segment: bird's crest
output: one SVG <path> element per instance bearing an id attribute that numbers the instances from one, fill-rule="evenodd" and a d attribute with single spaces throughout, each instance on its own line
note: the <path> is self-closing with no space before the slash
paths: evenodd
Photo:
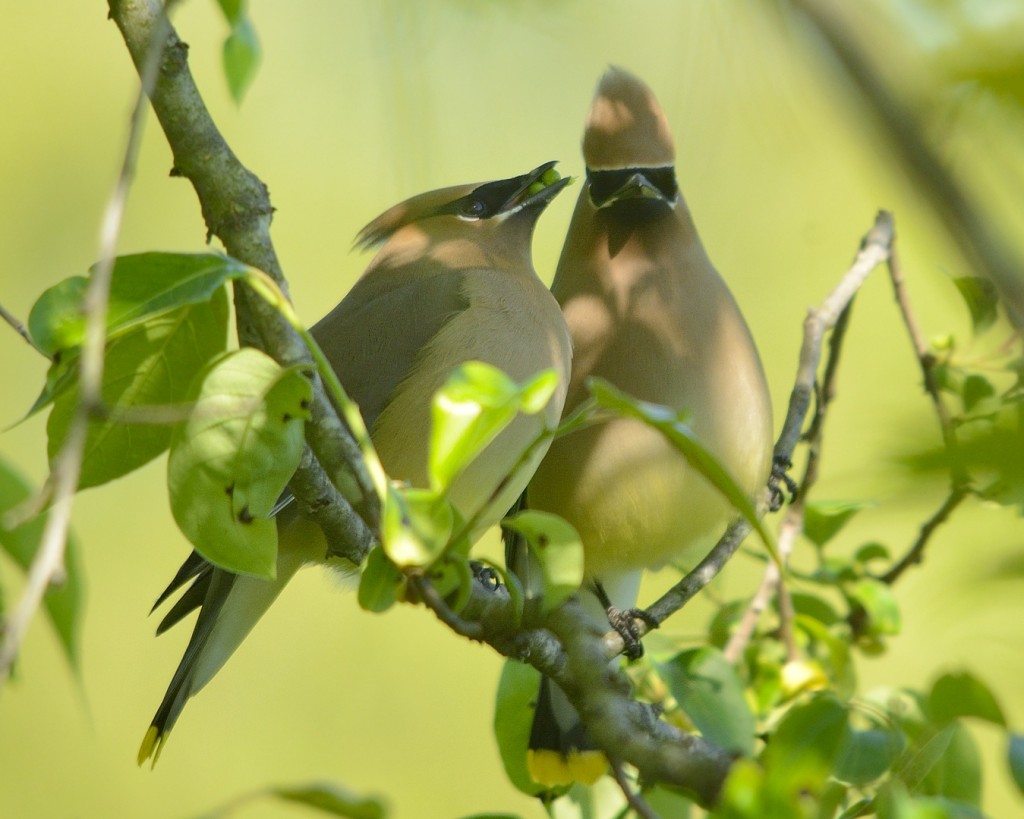
<path id="1" fill-rule="evenodd" d="M 414 196 L 388 209 L 364 227 L 355 238 L 354 247 L 361 250 L 367 250 L 380 246 L 402 227 L 435 214 L 445 206 L 459 199 L 474 190 L 481 183 L 475 183 L 448 187 Z"/>
<path id="2" fill-rule="evenodd" d="M 611 65 L 599 82 L 588 116 L 583 142 L 583 154 L 588 170 L 617 170 L 627 168 L 660 168 L 674 165 L 674 143 L 666 117 L 651 89 L 641 79 L 621 68 Z"/>

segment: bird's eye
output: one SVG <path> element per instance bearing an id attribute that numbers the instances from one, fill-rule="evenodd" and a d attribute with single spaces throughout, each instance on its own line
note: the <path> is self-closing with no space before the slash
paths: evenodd
<path id="1" fill-rule="evenodd" d="M 486 205 L 482 200 L 475 198 L 468 198 L 461 206 L 460 210 L 461 214 L 468 217 L 479 218 L 485 215 L 487 209 Z"/>

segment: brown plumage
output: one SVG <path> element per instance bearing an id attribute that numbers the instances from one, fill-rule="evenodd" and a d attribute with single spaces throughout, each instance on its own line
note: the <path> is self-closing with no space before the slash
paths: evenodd
<path id="1" fill-rule="evenodd" d="M 693 430 L 752 497 L 763 486 L 769 473 L 772 432 L 771 404 L 759 356 L 736 302 L 707 256 L 674 176 L 674 146 L 665 116 L 649 88 L 636 77 L 614 66 L 601 77 L 587 121 L 582 147 L 588 173 L 573 216 L 552 287 L 566 317 L 574 343 L 573 371 L 565 411 L 570 413 L 586 396 L 585 380 L 597 375 L 639 399 L 687 411 Z M 697 544 L 709 543 L 730 512 L 730 506 L 660 433 L 635 420 L 618 419 L 565 436 L 553 444 L 528 488 L 528 506 L 560 514 L 575 526 L 583 542 L 588 583 L 600 582 L 617 608 L 634 606 L 642 569 L 657 567 Z M 550 751 L 534 775 L 552 784 L 579 777 L 557 762 L 582 750 L 577 717 L 565 701 L 552 707 L 542 702 L 534 732 L 534 748 Z M 544 687 L 557 700 L 565 700 L 555 686 Z"/>

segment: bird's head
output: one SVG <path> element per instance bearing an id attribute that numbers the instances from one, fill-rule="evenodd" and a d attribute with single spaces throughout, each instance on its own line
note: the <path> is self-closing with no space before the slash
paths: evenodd
<path id="1" fill-rule="evenodd" d="M 621 202 L 642 202 L 674 205 L 678 192 L 674 169 L 674 145 L 667 119 L 652 91 L 642 80 L 621 68 L 612 66 L 605 73 L 599 82 L 588 116 L 583 141 L 583 154 L 587 169 L 588 190 L 592 204 L 599 209 Z"/>
<path id="2" fill-rule="evenodd" d="M 507 224 L 521 226 L 529 233 L 540 214 L 559 192 L 571 182 L 571 177 L 561 177 L 555 169 L 556 161 L 550 161 L 520 176 L 490 182 L 455 186 L 425 193 L 411 198 L 393 207 L 362 229 L 356 240 L 356 247 L 369 248 L 382 244 L 403 227 L 416 223 L 427 229 L 432 227 L 453 232 L 460 232 L 466 228 L 479 227 L 495 228 Z"/>

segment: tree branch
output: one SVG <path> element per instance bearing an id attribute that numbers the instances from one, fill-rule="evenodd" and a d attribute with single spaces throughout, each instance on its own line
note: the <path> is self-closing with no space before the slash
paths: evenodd
<path id="1" fill-rule="evenodd" d="M 171 27 L 161 42 L 159 73 L 149 98 L 175 158 L 171 175 L 187 177 L 196 191 L 209 236 L 218 236 L 230 255 L 269 274 L 287 294 L 285 282 L 269 233 L 272 210 L 266 186 L 238 160 L 215 126 L 187 66 L 187 48 Z M 305 459 L 300 469 L 316 471 L 323 467 L 334 485 L 344 492 L 345 476 L 353 475 L 361 496 L 347 501 L 358 506 L 370 531 L 379 525 L 379 500 L 355 442 L 327 397 L 319 377 L 314 373 L 310 420 L 306 425 L 306 440 L 317 458 Z M 241 342 L 261 347 L 284 366 L 312 363 L 311 357 L 303 341 L 274 308 L 253 295 L 244 284 L 235 283 L 235 305 Z M 156 0 L 109 0 L 110 12 L 123 37 L 137 69 L 141 65 L 162 7 Z M 348 544 L 348 550 L 332 545 L 332 551 L 351 554 L 357 563 L 369 544 Z M 306 509 L 315 510 L 314 519 L 329 529 L 332 525 L 320 512 L 315 498 L 307 498 Z M 300 477 L 297 486 L 323 485 L 317 476 Z"/>

